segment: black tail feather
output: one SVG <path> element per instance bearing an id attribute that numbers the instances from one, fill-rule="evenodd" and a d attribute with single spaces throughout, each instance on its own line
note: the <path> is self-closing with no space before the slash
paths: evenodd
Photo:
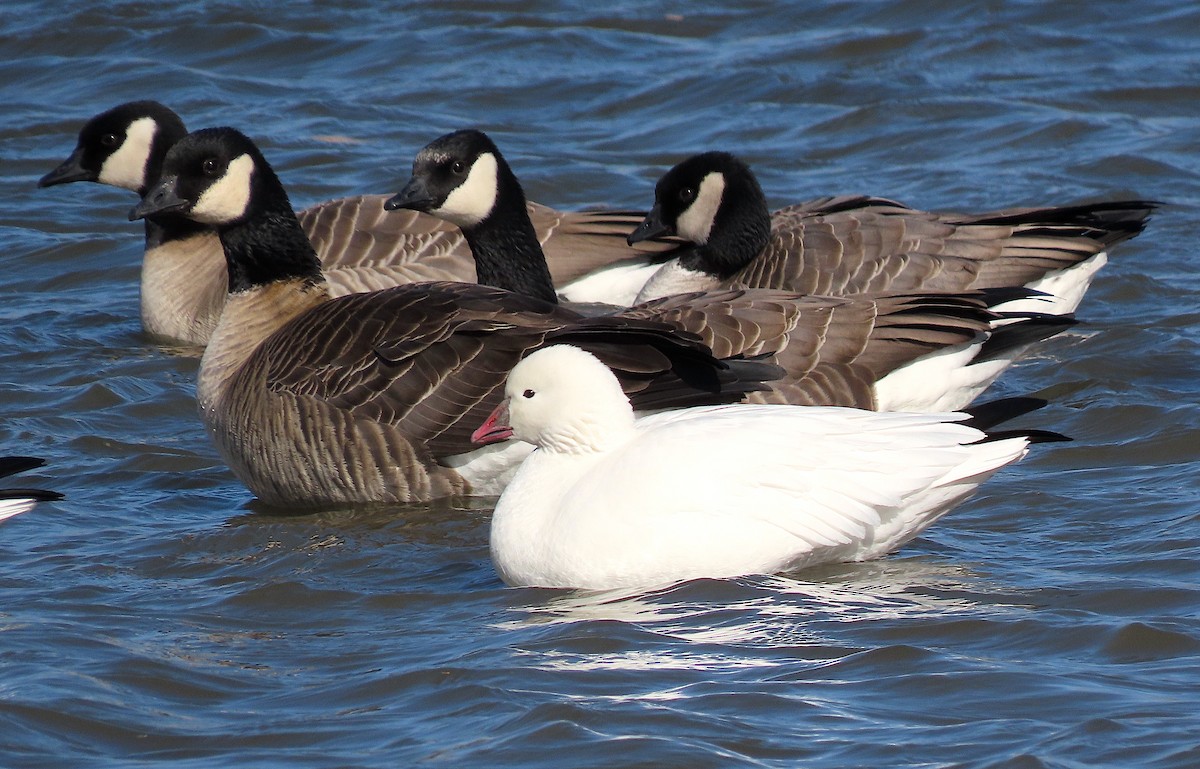
<path id="1" fill-rule="evenodd" d="M 1031 443 L 1063 442 L 1073 440 L 1068 437 L 1052 431 L 1031 429 L 1018 429 L 999 431 L 989 431 L 994 426 L 1044 407 L 1048 403 L 1044 399 L 1033 397 L 1009 397 L 970 406 L 961 411 L 971 415 L 970 419 L 964 420 L 964 424 L 985 432 L 987 436 L 977 441 L 981 443 L 1014 438 L 1025 438 Z"/>
<path id="2" fill-rule="evenodd" d="M 39 501 L 55 501 L 63 499 L 64 495 L 58 492 L 39 489 L 17 488 L 0 488 L 0 500 L 17 499 L 33 499 Z"/>
<path id="3" fill-rule="evenodd" d="M 1073 315 L 1029 314 L 1022 313 L 1013 315 L 1001 314 L 1005 317 L 1022 318 L 1016 322 L 997 327 L 982 348 L 975 362 L 982 362 L 996 358 L 1014 349 L 1038 342 L 1056 335 L 1079 322 Z"/>
<path id="4" fill-rule="evenodd" d="M 986 438 L 982 442 L 987 442 L 1013 438 L 1025 438 L 1031 443 L 1069 442 L 1074 439 L 1056 432 L 1044 430 L 1007 430 L 988 433 Z"/>
<path id="5" fill-rule="evenodd" d="M 979 217 L 972 220 L 975 224 L 1021 225 L 1032 225 L 1035 229 L 1025 230 L 1031 233 L 1039 233 L 1038 227 L 1044 227 L 1044 234 L 1053 235 L 1071 234 L 1091 237 L 1108 246 L 1132 238 L 1144 230 L 1153 211 L 1164 204 L 1158 201 L 1136 200 L 1120 201 L 1107 201 L 1049 208 L 1024 209 L 997 213 L 993 215 Z M 1070 232 L 1065 232 L 1063 228 L 1075 228 Z"/>
<path id="6" fill-rule="evenodd" d="M 972 417 L 963 423 L 977 429 L 986 431 L 994 426 L 1044 407 L 1049 402 L 1044 399 L 1033 397 L 1008 397 L 972 405 L 961 410 Z"/>
<path id="7" fill-rule="evenodd" d="M 40 467 L 45 464 L 45 460 L 39 458 L 24 456 L 9 456 L 0 458 L 0 477 L 5 477 Z M 61 493 L 39 489 L 21 488 L 0 488 L 0 500 L 25 499 L 31 499 L 39 501 L 52 501 L 64 499 Z"/>

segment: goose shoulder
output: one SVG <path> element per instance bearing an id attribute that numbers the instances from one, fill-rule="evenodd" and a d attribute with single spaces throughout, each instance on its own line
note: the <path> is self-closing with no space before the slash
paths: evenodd
<path id="1" fill-rule="evenodd" d="M 352 412 L 357 416 L 392 424 L 439 456 L 469 450 L 473 418 L 487 412 L 498 396 L 506 372 L 529 350 L 557 339 L 577 338 L 617 368 L 623 385 L 636 403 L 652 403 L 660 407 L 683 404 L 688 400 L 735 400 L 742 395 L 733 388 L 724 396 L 716 391 L 735 382 L 713 380 L 713 392 L 692 397 L 670 373 L 675 364 L 670 355 L 694 356 L 694 363 L 714 366 L 714 377 L 724 364 L 710 362 L 711 351 L 697 338 L 679 334 L 668 324 L 629 318 L 585 318 L 565 309 L 504 291 L 469 284 L 440 282 L 397 287 L 379 292 L 341 297 L 306 312 L 267 339 L 251 362 L 272 392 L 314 399 Z M 769 368 L 746 367 L 744 371 L 772 372 Z"/>

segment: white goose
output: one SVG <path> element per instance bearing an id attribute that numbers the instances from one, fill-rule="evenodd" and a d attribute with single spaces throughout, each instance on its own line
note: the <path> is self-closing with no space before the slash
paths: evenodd
<path id="1" fill-rule="evenodd" d="M 62 499 L 63 495 L 57 492 L 38 489 L 22 488 L 0 488 L 0 522 L 32 509 L 40 501 L 53 501 Z M 39 458 L 20 456 L 0 457 L 0 477 L 6 477 L 42 466 L 46 462 Z"/>
<path id="2" fill-rule="evenodd" d="M 744 405 L 690 408 L 636 419 L 612 372 L 591 354 L 570 345 L 555 345 L 530 354 L 510 373 L 502 402 L 472 437 L 482 443 L 514 437 L 537 445 L 500 498 L 491 524 L 491 554 L 501 578 L 510 585 L 599 589 L 656 585 L 695 578 L 777 573 L 822 563 L 874 559 L 903 545 L 968 496 L 995 471 L 1023 457 L 1031 441 L 1064 440 L 1058 434 L 1032 431 L 987 434 L 970 413 L 879 413 L 847 408 Z M 1031 408 L 1030 398 L 991 406 L 1000 420 Z"/>

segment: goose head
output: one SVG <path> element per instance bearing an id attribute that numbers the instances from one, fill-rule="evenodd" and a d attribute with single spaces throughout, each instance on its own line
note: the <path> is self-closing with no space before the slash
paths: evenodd
<path id="1" fill-rule="evenodd" d="M 171 148 L 164 159 L 160 178 L 143 196 L 142 200 L 130 213 L 131 220 L 154 214 L 175 213 L 219 229 L 234 226 L 276 210 L 290 207 L 286 192 L 259 150 L 249 138 L 232 128 L 209 128 L 188 134 Z"/>
<path id="2" fill-rule="evenodd" d="M 770 235 L 771 221 L 766 199 L 754 174 L 746 164 L 729 153 L 713 151 L 692 156 L 669 170 L 658 182 L 655 189 L 655 203 L 643 222 L 628 238 L 629 245 L 654 237 L 674 234 L 705 251 L 711 263 L 704 265 L 712 273 L 729 273 L 743 266 L 766 246 Z"/>
<path id="3" fill-rule="evenodd" d="M 176 113 L 156 101 L 136 101 L 119 105 L 90 119 L 80 130 L 76 147 L 67 159 L 37 182 L 39 188 L 80 181 L 91 181 L 143 193 L 148 185 L 158 177 L 161 164 L 169 148 L 187 133 L 184 123 Z"/>
<path id="4" fill-rule="evenodd" d="M 442 136 L 425 146 L 414 158 L 411 177 L 401 192 L 385 202 L 385 209 L 392 210 L 406 208 L 430 214 L 451 222 L 466 230 L 475 227 L 492 217 L 500 202 L 513 202 L 513 195 L 524 207 L 524 193 L 493 141 L 484 132 L 473 129 L 463 129 Z"/>
<path id="5" fill-rule="evenodd" d="M 511 437 L 534 444 L 540 448 L 569 453 L 579 453 L 604 450 L 628 436 L 633 429 L 634 412 L 613 372 L 591 353 L 570 345 L 555 345 L 534 351 L 513 368 L 506 382 L 504 400 L 471 437 L 476 443 L 491 443 Z"/>
<path id="6" fill-rule="evenodd" d="M 220 237 L 229 268 L 231 293 L 281 280 L 300 278 L 313 282 L 322 282 L 319 260 L 298 221 L 282 184 L 254 142 L 234 128 L 206 128 L 187 135 L 173 146 L 164 158 L 161 175 L 130 213 L 130 220 L 172 213 L 214 228 Z"/>
<path id="7" fill-rule="evenodd" d="M 385 202 L 385 210 L 406 208 L 433 215 L 458 226 L 470 246 L 479 283 L 539 298 L 552 303 L 558 302 L 555 289 L 538 236 L 530 219 L 521 185 L 493 141 L 480 130 L 464 129 L 440 137 L 423 148 L 414 159 L 411 177 L 401 192 Z"/>

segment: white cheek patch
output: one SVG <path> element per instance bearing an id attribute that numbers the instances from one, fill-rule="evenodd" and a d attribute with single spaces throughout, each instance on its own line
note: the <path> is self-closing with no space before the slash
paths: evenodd
<path id="1" fill-rule="evenodd" d="M 698 245 L 707 243 L 718 211 L 721 204 L 725 187 L 725 178 L 721 172 L 710 172 L 701 181 L 695 200 L 677 219 L 676 230 L 679 236 Z"/>
<path id="2" fill-rule="evenodd" d="M 100 170 L 97 181 L 101 183 L 138 192 L 146 183 L 145 174 L 153 141 L 158 127 L 156 121 L 150 117 L 142 117 L 132 122 L 127 128 L 125 140 L 117 150 L 107 158 Z"/>
<path id="3" fill-rule="evenodd" d="M 235 221 L 244 215 L 250 199 L 252 177 L 254 169 L 254 159 L 246 153 L 231 161 L 224 174 L 201 195 L 189 213 L 189 217 L 204 224 L 219 225 Z"/>
<path id="4" fill-rule="evenodd" d="M 494 207 L 498 192 L 498 168 L 495 156 L 489 152 L 479 156 L 472 166 L 465 180 L 451 192 L 442 205 L 430 212 L 462 227 L 474 226 L 486 219 Z"/>

